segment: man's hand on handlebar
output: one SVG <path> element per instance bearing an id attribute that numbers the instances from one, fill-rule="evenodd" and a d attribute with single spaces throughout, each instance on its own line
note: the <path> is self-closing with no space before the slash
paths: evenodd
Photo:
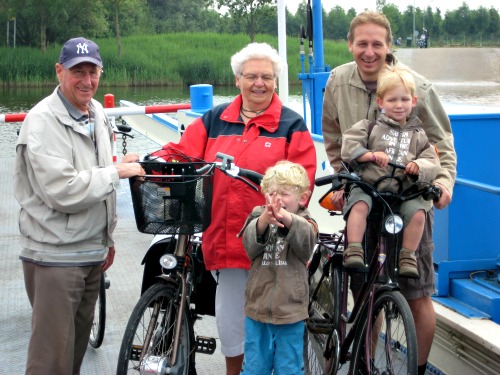
<path id="1" fill-rule="evenodd" d="M 435 207 L 438 209 L 443 209 L 449 205 L 451 201 L 451 195 L 447 188 L 443 185 L 438 182 L 434 182 L 434 185 L 438 186 L 441 190 L 441 196 L 439 200 L 440 201 L 434 202 Z"/>
<path id="2" fill-rule="evenodd" d="M 122 159 L 122 163 L 134 163 L 139 162 L 139 155 L 135 153 L 129 153 L 125 155 L 124 155 Z"/>
<path id="3" fill-rule="evenodd" d="M 145 174 L 144 170 L 138 162 L 139 160 L 139 155 L 134 153 L 126 154 L 122 159 L 122 163 L 115 164 L 115 168 L 116 168 L 120 179 L 133 177 L 136 176 L 144 176 Z"/>

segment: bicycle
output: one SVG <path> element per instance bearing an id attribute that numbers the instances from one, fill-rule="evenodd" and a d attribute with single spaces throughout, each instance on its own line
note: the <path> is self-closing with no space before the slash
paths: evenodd
<path id="1" fill-rule="evenodd" d="M 107 276 L 106 272 L 103 272 L 100 283 L 99 292 L 97 300 L 95 305 L 94 318 L 91 331 L 89 338 L 89 344 L 95 349 L 99 348 L 102 344 L 104 337 L 105 330 L 106 312 L 106 289 L 109 289 L 110 285 L 110 281 Z"/>
<path id="2" fill-rule="evenodd" d="M 93 323 L 89 338 L 89 345 L 95 349 L 99 348 L 102 344 L 104 338 L 106 317 L 106 289 L 109 289 L 110 285 L 110 281 L 105 271 L 102 273 L 98 296 L 95 306 Z M 126 138 L 134 138 L 134 136 L 129 134 L 132 129 L 133 128 L 123 123 L 120 125 L 116 125 L 116 128 L 113 128 L 114 133 L 122 135 L 122 152 L 124 156 L 127 152 L 126 145 Z"/>
<path id="3" fill-rule="evenodd" d="M 373 198 L 373 207 L 367 220 L 375 225 L 376 249 L 368 256 L 373 246 L 366 244 L 372 230 L 368 224 L 365 239 L 365 268 L 357 270 L 365 275 L 363 285 L 357 298 L 353 303 L 352 309 L 348 308 L 349 284 L 349 273 L 343 268 L 343 250 L 347 242 L 345 229 L 333 234 L 321 233 L 318 244 L 308 266 L 310 281 L 310 317 L 306 323 L 304 342 L 304 357 L 306 374 L 335 374 L 349 360 L 349 374 L 417 374 L 417 346 L 415 326 L 409 305 L 401 293 L 398 284 L 398 258 L 400 247 L 400 238 L 403 222 L 396 209 L 399 203 L 421 196 L 427 200 L 438 200 L 440 196 L 439 188 L 428 183 L 415 183 L 403 190 L 400 179 L 395 175 L 395 170 L 405 166 L 389 163 L 393 168 L 392 174 L 381 178 L 373 185 L 364 182 L 354 173 L 343 172 L 333 175 L 316 179 L 315 184 L 321 186 L 332 182 L 332 187 L 322 199 L 335 190 L 347 189 L 351 186 L 358 186 Z M 398 181 L 399 187 L 396 192 L 376 190 L 388 179 Z M 331 216 L 342 213 L 330 211 Z"/>
<path id="4" fill-rule="evenodd" d="M 208 162 L 187 157 L 173 150 L 167 157 L 159 158 L 149 157 L 142 164 L 147 176 L 129 179 L 136 222 L 139 232 L 153 234 L 156 238 L 144 261 L 149 268 L 159 270 L 154 273 L 145 269 L 141 296 L 130 316 L 123 338 L 118 358 L 117 375 L 133 373 L 146 374 L 196 374 L 195 363 L 195 353 L 213 354 L 216 347 L 215 339 L 201 336 L 195 337 L 193 325 L 201 315 L 208 314 L 214 315 L 214 306 L 203 306 L 203 297 L 206 293 L 200 290 L 206 283 L 201 280 L 206 273 L 205 281 L 211 280 L 216 287 L 213 278 L 204 268 L 201 256 L 201 234 L 210 224 L 213 177 L 216 170 L 243 181 L 257 190 L 262 176 L 258 173 L 235 166 L 231 156 L 218 153 L 217 158 L 222 162 Z M 153 281 L 148 275 L 155 274 Z M 215 304 L 214 297 L 209 303 Z"/>

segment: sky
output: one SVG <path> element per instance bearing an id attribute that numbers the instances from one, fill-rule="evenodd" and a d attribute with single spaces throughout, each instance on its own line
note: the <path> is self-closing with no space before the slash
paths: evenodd
<path id="1" fill-rule="evenodd" d="M 387 3 L 395 4 L 402 13 L 410 5 L 422 9 L 426 9 L 428 5 L 434 9 L 439 8 L 444 16 L 447 10 L 457 10 L 465 1 L 468 5 L 469 9 L 473 10 L 482 6 L 488 9 L 492 6 L 498 10 L 499 10 L 498 0 L 424 0 L 387 0 Z M 323 0 L 322 2 L 323 8 L 327 11 L 338 5 L 346 11 L 352 7 L 354 7 L 358 13 L 366 9 L 376 9 L 376 0 L 357 0 L 353 1 L 343 0 Z M 287 8 L 291 13 L 296 14 L 297 6 L 304 0 L 285 0 Z"/>

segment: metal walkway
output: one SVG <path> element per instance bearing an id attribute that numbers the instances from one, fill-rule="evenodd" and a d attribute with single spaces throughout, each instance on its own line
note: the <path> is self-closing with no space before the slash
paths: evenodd
<path id="1" fill-rule="evenodd" d="M 4 354 L 0 356 L 0 374 L 13 375 L 24 375 L 28 343 L 31 329 L 31 309 L 25 291 L 21 263 L 18 257 L 19 247 L 19 236 L 17 218 L 19 207 L 13 196 L 12 181 L 15 143 L 9 145 L 7 151 L 5 145 L 0 147 L 0 252 L 1 256 L 0 269 L 0 345 L 4 350 Z M 136 229 L 127 180 L 122 180 L 122 188 L 118 192 L 118 225 L 115 232 L 116 246 L 116 257 L 113 265 L 107 272 L 112 285 L 107 291 L 107 312 L 105 336 L 102 346 L 98 349 L 88 347 L 81 371 L 81 375 L 110 375 L 116 373 L 116 364 L 123 334 L 130 314 L 139 297 L 142 278 L 142 267 L 140 263 L 153 236 L 139 233 Z M 217 338 L 217 349 L 213 355 L 197 354 L 197 371 L 199 375 L 219 375 L 225 372 L 224 358 L 220 352 L 220 342 L 217 335 L 214 318 L 205 317 L 195 325 L 195 334 Z M 153 146 L 146 151 L 154 150 Z"/>

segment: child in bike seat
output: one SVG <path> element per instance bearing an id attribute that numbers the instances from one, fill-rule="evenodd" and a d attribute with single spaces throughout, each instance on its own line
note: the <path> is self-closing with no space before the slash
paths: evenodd
<path id="1" fill-rule="evenodd" d="M 266 200 L 266 204 L 253 209 L 239 235 L 243 237 L 243 244 L 251 261 L 251 266 L 245 292 L 245 334 L 243 374 L 268 375 L 273 373 L 290 374 L 303 374 L 303 344 L 304 320 L 308 318 L 308 283 L 306 266 L 317 240 L 318 229 L 316 224 L 305 207 L 311 194 L 309 190 L 310 182 L 305 169 L 299 164 L 286 161 L 281 161 L 267 170 L 260 186 Z"/>
<path id="2" fill-rule="evenodd" d="M 362 120 L 355 124 L 343 134 L 341 159 L 346 162 L 361 176 L 362 180 L 372 184 L 380 178 L 391 174 L 394 168 L 387 164 L 391 162 L 406 166 L 404 171 L 397 169 L 395 175 L 402 174 L 403 190 L 415 181 L 432 182 L 440 170 L 439 159 L 435 148 L 430 144 L 420 119 L 411 113 L 417 102 L 415 91 L 415 83 L 410 72 L 405 66 L 388 66 L 379 74 L 377 89 L 377 103 L 382 111 L 376 121 Z M 399 276 L 418 278 L 417 260 L 415 252 L 421 239 L 425 223 L 425 213 L 431 209 L 433 201 L 425 201 L 421 196 L 402 203 L 399 211 L 403 218 L 405 227 L 399 261 Z M 364 268 L 364 253 L 362 241 L 366 228 L 366 219 L 372 207 L 372 198 L 356 186 L 351 189 L 344 211 L 344 216 L 347 221 L 347 232 L 348 246 L 344 253 L 344 267 L 349 268 Z M 391 178 L 392 184 L 379 186 L 378 191 L 397 189 L 396 181 Z"/>

